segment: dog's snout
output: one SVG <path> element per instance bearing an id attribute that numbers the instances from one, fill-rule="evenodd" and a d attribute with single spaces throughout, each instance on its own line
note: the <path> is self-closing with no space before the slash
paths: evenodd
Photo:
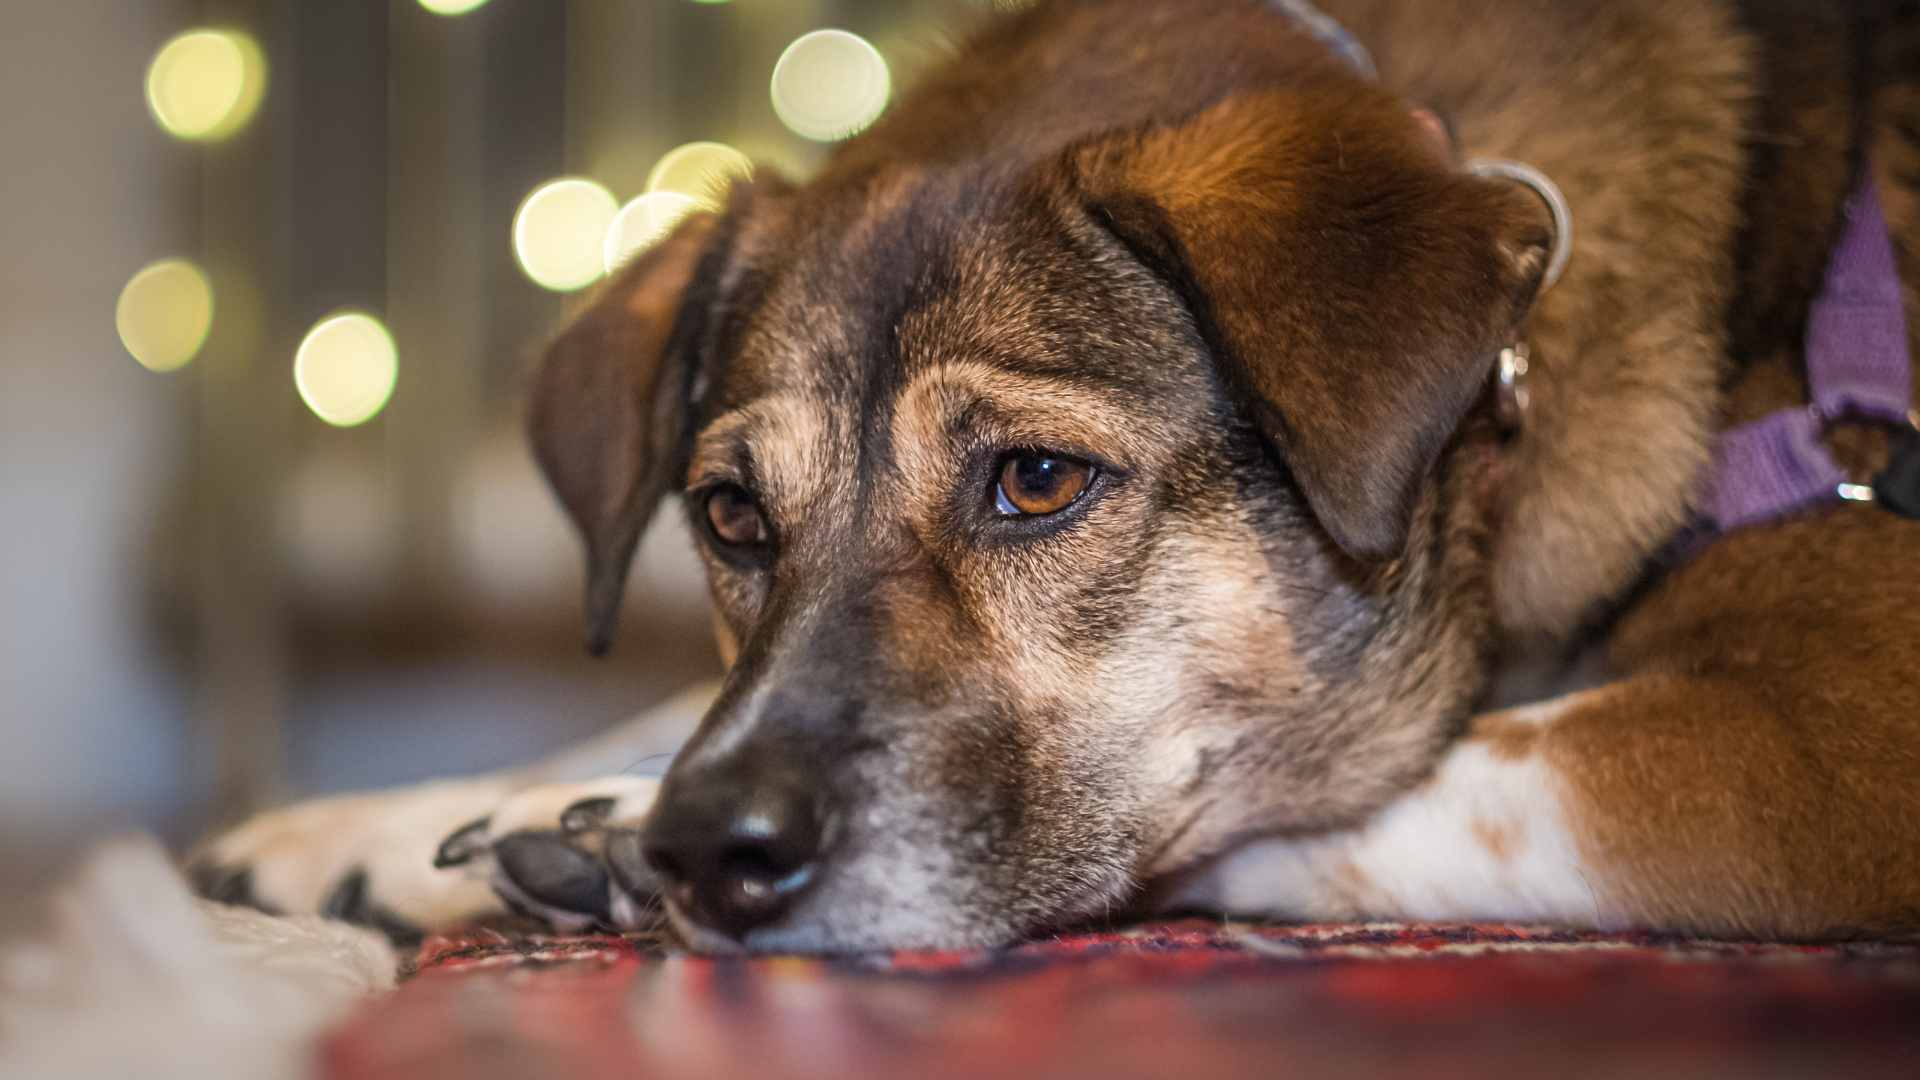
<path id="1" fill-rule="evenodd" d="M 753 929 L 777 921 L 812 882 L 825 845 L 826 817 L 819 787 L 793 768 L 757 757 L 673 778 L 665 787 L 643 833 L 644 858 L 659 876 L 665 893 L 693 922 L 738 939 Z"/>

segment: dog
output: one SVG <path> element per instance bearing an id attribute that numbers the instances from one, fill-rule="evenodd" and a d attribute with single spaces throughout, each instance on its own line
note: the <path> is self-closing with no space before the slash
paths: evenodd
<path id="1" fill-rule="evenodd" d="M 589 627 L 603 650 L 629 561 L 660 500 L 677 493 L 706 567 L 728 675 L 721 686 L 545 766 L 266 814 L 202 850 L 201 889 L 228 901 L 381 925 L 399 939 L 506 906 L 573 930 L 662 919 L 702 951 L 987 947 L 1087 921 L 1186 908 L 1263 918 L 1507 919 L 1784 939 L 1903 934 L 1920 924 L 1920 524 L 1883 506 L 1835 498 L 1840 486 L 1747 524 L 1720 515 L 1710 489 L 1721 441 L 1761 418 L 1807 415 L 1811 316 L 1833 248 L 1872 190 L 1906 278 L 1920 270 L 1920 41 L 1911 13 L 1862 0 L 1048 0 L 993 17 L 804 186 L 762 173 L 637 257 L 545 351 L 529 386 L 533 452 L 587 545 Z M 1830 415 L 1813 433 L 1857 499 L 1911 440 L 1880 418 Z M 679 746 L 664 780 L 615 774 L 658 742 Z"/>

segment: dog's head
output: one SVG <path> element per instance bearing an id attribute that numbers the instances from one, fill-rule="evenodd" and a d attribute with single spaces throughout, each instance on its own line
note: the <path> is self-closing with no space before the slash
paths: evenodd
<path id="1" fill-rule="evenodd" d="M 635 541 L 664 493 L 683 491 L 732 667 L 722 694 L 672 770 L 645 837 L 680 928 L 698 944 L 813 949 L 989 944 L 1110 909 L 1139 887 L 1253 836 L 1351 825 L 1425 773 L 1477 693 L 1487 632 L 1473 465 L 1489 438 L 1472 407 L 1538 283 L 1547 235 L 1524 195 L 1461 174 L 1400 102 L 1364 84 L 1231 96 L 1178 121 L 1128 125 L 1027 155 L 845 152 L 808 188 L 766 180 L 738 188 L 724 216 L 695 218 L 628 268 L 548 351 L 532 387 L 531 428 L 540 462 L 588 542 L 591 621 L 604 642 Z"/>

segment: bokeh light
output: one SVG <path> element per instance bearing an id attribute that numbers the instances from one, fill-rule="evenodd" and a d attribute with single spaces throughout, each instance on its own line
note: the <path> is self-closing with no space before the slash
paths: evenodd
<path id="1" fill-rule="evenodd" d="M 772 79 L 772 102 L 781 121 L 798 135 L 818 141 L 833 141 L 853 135 L 874 121 L 886 107 L 890 90 L 890 78 L 885 61 L 871 44 L 854 34 L 838 30 L 819 30 L 800 37 L 785 50 L 775 67 Z"/>
<path id="2" fill-rule="evenodd" d="M 488 0 L 419 0 L 421 6 L 431 12 L 442 15 L 457 15 L 465 13 L 483 5 Z"/>
<path id="3" fill-rule="evenodd" d="M 175 36 L 159 50 L 148 70 L 146 87 L 149 106 L 162 128 L 184 139 L 209 140 L 221 138 L 243 127 L 255 111 L 265 90 L 266 66 L 257 44 L 247 35 L 231 31 L 195 30 Z"/>
<path id="4" fill-rule="evenodd" d="M 663 156 L 650 172 L 646 188 L 647 193 L 674 192 L 691 197 L 707 208 L 717 211 L 722 208 L 734 180 L 751 178 L 753 171 L 752 162 L 739 151 L 724 144 L 712 142 L 696 142 L 680 146 Z"/>
<path id="5" fill-rule="evenodd" d="M 139 270 L 122 290 L 116 308 L 116 324 L 121 341 L 131 355 L 144 366 L 155 371 L 171 371 L 188 363 L 198 352 L 209 333 L 213 311 L 213 291 L 201 270 L 184 260 L 162 260 Z"/>
<path id="6" fill-rule="evenodd" d="M 543 184 L 528 196 L 516 214 L 513 230 L 514 252 L 524 272 L 539 285 L 555 291 L 569 291 L 589 285 L 605 272 L 604 250 L 608 231 L 620 209 L 615 199 L 602 185 L 582 178 L 563 178 Z"/>
<path id="7" fill-rule="evenodd" d="M 352 426 L 370 419 L 384 407 L 393 390 L 397 375 L 397 353 L 391 336 L 381 322 L 365 314 L 349 313 L 325 317 L 310 330 L 298 348 L 294 368 L 295 382 L 302 399 L 323 420 L 337 426 Z"/>
<path id="8" fill-rule="evenodd" d="M 610 273 L 663 238 L 685 217 L 703 205 L 697 200 L 680 192 L 661 191 L 642 195 L 623 207 L 606 232 L 603 252 L 605 270 Z"/>

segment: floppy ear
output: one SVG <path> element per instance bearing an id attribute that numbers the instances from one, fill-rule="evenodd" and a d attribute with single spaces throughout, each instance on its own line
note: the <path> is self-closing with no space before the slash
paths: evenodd
<path id="1" fill-rule="evenodd" d="M 682 316 L 716 218 L 704 213 L 690 216 L 671 235 L 628 264 L 590 305 L 544 351 L 530 381 L 526 423 L 535 458 L 582 536 L 586 548 L 588 645 L 597 656 L 611 645 L 627 573 L 635 548 L 661 497 L 675 485 L 674 461 L 685 432 L 691 332 Z"/>
<path id="2" fill-rule="evenodd" d="M 1464 175 L 1406 107 L 1375 87 L 1246 95 L 1216 106 L 1181 126 L 1108 136 L 1070 150 L 1062 163 L 1078 197 L 1128 248 L 1183 296 L 1237 405 L 1269 438 L 1328 534 L 1348 553 L 1365 558 L 1391 557 L 1404 545 L 1418 491 L 1537 292 L 1551 240 L 1548 215 L 1523 188 Z"/>

